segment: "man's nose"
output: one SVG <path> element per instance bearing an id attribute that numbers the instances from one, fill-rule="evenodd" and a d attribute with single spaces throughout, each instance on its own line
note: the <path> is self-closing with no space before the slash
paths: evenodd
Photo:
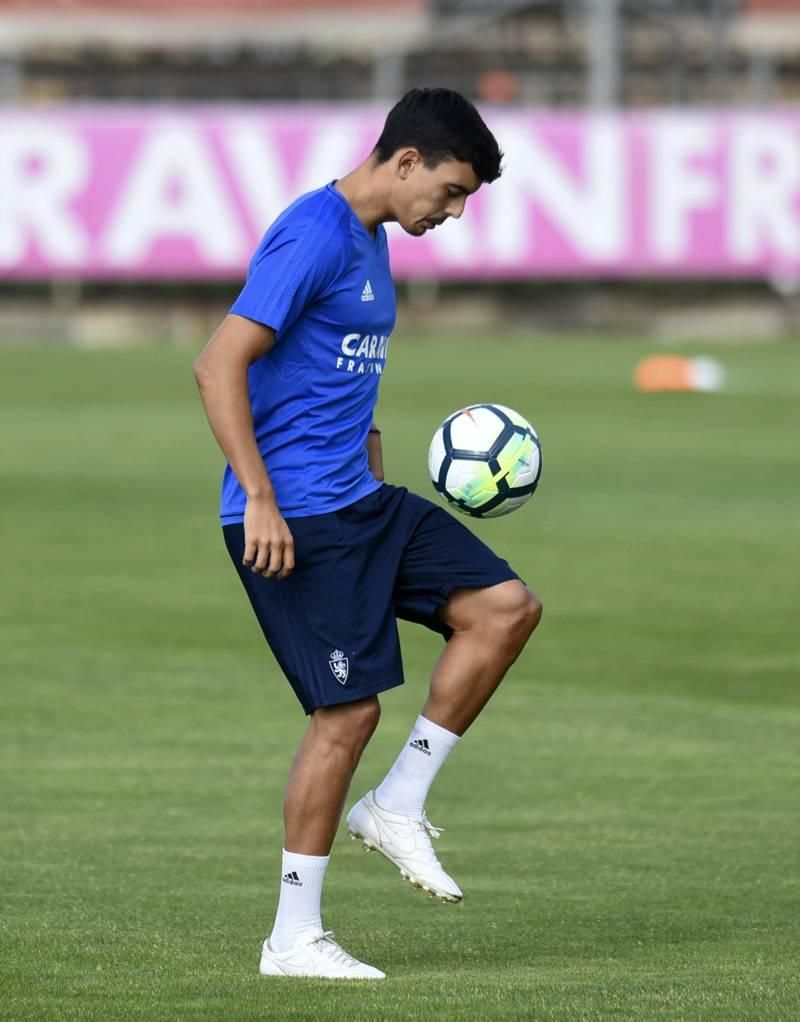
<path id="1" fill-rule="evenodd" d="M 455 219 L 459 219 L 462 215 L 464 211 L 466 200 L 465 196 L 454 200 L 448 204 L 445 211 L 447 215 Z"/>

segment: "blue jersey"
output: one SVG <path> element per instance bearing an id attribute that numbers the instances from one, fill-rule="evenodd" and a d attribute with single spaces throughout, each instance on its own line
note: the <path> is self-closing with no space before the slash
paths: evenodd
<path id="1" fill-rule="evenodd" d="M 396 313 L 396 297 L 390 269 L 386 233 L 380 224 L 373 239 L 340 192 L 331 184 L 298 198 L 269 228 L 251 261 L 247 281 L 230 312 L 272 327 L 278 340 L 273 348 L 249 368 L 249 391 L 257 443 L 274 487 L 278 505 L 284 517 L 302 517 L 331 512 L 357 501 L 380 486 L 369 470 L 366 444 Z M 221 514 L 223 524 L 242 522 L 247 498 L 229 465 L 223 479 Z"/>

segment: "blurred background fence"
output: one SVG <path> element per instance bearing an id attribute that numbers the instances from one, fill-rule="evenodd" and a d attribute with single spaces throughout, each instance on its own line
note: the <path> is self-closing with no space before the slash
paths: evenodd
<path id="1" fill-rule="evenodd" d="M 426 84 L 456 88 L 478 103 L 506 153 L 505 176 L 471 201 L 467 217 L 429 239 L 414 240 L 392 231 L 393 260 L 406 319 L 467 330 L 514 324 L 534 329 L 641 331 L 659 337 L 779 337 L 797 331 L 800 305 L 800 104 L 800 0 L 388 0 L 186 0 L 104 3 L 99 0 L 0 0 L 0 338 L 105 343 L 168 339 L 195 342 L 210 332 L 236 293 L 250 253 L 270 220 L 296 195 L 346 172 L 371 149 L 388 107 L 409 87 Z"/>

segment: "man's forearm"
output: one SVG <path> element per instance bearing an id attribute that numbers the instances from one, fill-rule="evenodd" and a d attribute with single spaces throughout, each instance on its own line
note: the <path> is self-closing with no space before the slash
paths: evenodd
<path id="1" fill-rule="evenodd" d="M 265 498 L 274 500 L 274 490 L 255 438 L 247 379 L 247 368 L 222 363 L 216 366 L 213 370 L 196 367 L 195 374 L 206 414 L 213 433 L 248 498 Z"/>
<path id="2" fill-rule="evenodd" d="M 381 435 L 380 431 L 373 425 L 369 431 L 367 438 L 367 448 L 369 468 L 376 480 L 380 481 L 384 481 L 384 473 L 382 452 Z"/>

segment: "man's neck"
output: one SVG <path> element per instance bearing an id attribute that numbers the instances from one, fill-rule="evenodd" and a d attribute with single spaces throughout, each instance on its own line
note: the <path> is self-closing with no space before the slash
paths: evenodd
<path id="1" fill-rule="evenodd" d="M 347 201 L 356 216 L 370 234 L 374 236 L 377 226 L 390 218 L 382 186 L 382 175 L 371 157 L 351 172 L 336 182 L 335 187 Z"/>

